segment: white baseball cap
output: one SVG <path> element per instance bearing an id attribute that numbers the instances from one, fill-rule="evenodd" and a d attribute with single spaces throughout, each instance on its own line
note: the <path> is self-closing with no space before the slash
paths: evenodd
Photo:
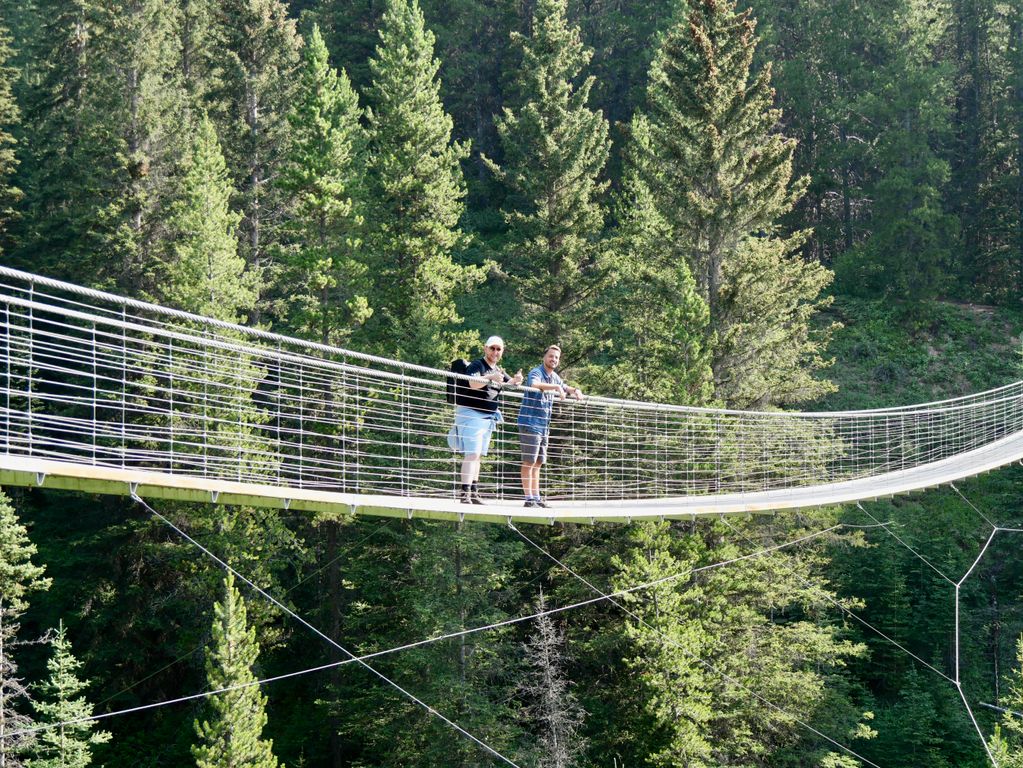
<path id="1" fill-rule="evenodd" d="M 505 345 L 503 340 L 500 336 L 494 335 L 486 340 L 484 347 L 490 347 L 496 345 L 500 345 L 503 349 Z"/>

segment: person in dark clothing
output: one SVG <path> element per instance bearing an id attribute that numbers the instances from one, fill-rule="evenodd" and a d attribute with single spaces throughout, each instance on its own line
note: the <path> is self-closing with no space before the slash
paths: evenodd
<path id="1" fill-rule="evenodd" d="M 491 336 L 484 345 L 484 356 L 469 365 L 465 373 L 472 378 L 468 383 L 470 391 L 462 396 L 455 412 L 455 423 L 448 437 L 449 446 L 456 452 L 463 454 L 459 498 L 462 503 L 484 504 L 478 489 L 478 480 L 483 456 L 487 455 L 491 437 L 495 428 L 503 420 L 499 407 L 501 391 L 505 384 L 521 385 L 523 378 L 522 370 L 511 377 L 498 366 L 506 346 L 499 336 Z"/>

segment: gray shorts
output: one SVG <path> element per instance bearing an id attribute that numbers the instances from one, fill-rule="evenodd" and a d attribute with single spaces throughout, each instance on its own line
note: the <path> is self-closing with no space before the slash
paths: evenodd
<path id="1" fill-rule="evenodd" d="M 547 457 L 548 439 L 548 433 L 541 434 L 522 429 L 519 434 L 521 448 L 522 462 L 533 464 L 538 463 L 542 464 L 545 463 Z"/>

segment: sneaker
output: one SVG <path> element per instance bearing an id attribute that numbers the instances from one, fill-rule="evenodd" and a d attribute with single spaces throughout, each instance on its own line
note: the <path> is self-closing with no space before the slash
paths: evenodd
<path id="1" fill-rule="evenodd" d="M 469 494 L 469 499 L 472 504 L 481 505 L 485 504 L 485 502 L 482 498 L 479 493 L 478 487 L 474 484 L 470 487 Z"/>
<path id="2" fill-rule="evenodd" d="M 533 501 L 533 506 L 538 507 L 545 508 L 549 506 L 544 499 L 538 499 Z"/>
<path id="3" fill-rule="evenodd" d="M 526 499 L 523 506 L 529 508 L 533 508 L 538 506 L 537 502 L 532 499 Z"/>
<path id="4" fill-rule="evenodd" d="M 467 504 L 473 503 L 472 500 L 471 495 L 469 491 L 461 491 L 459 494 L 459 499 L 460 503 Z"/>

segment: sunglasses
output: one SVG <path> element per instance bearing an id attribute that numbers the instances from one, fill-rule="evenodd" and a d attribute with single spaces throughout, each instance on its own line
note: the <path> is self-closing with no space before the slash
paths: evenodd
<path id="1" fill-rule="evenodd" d="M 496 346 L 491 346 L 487 347 L 488 350 L 495 351 L 503 351 L 503 347 L 494 345 Z"/>

